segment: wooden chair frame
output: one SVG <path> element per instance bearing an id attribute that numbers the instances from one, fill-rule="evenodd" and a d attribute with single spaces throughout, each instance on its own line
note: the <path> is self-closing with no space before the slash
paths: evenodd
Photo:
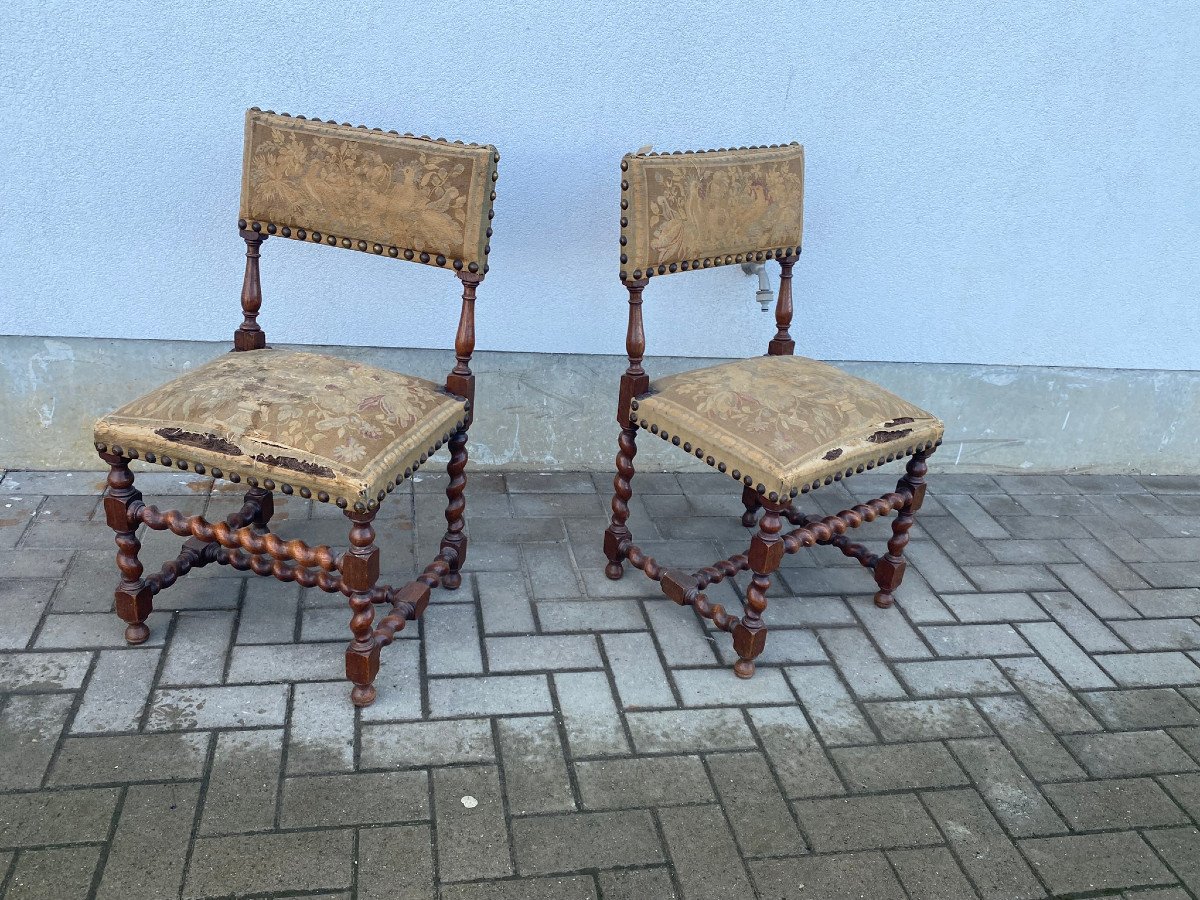
<path id="1" fill-rule="evenodd" d="M 747 476 L 742 488 L 743 526 L 753 528 L 760 509 L 762 514 L 748 551 L 692 572 L 666 568 L 634 543 L 628 523 L 636 451 L 638 399 L 650 390 L 650 380 L 642 365 L 646 345 L 642 316 L 642 294 L 653 271 L 621 272 L 629 303 L 626 343 L 628 366 L 621 379 L 616 419 L 620 428 L 611 521 L 604 534 L 605 574 L 614 581 L 623 577 L 625 560 L 654 582 L 675 603 L 692 607 L 698 616 L 711 620 L 718 629 L 731 633 L 738 658 L 733 671 L 741 678 L 751 678 L 766 642 L 767 628 L 763 618 L 772 576 L 786 555 L 814 545 L 833 546 L 872 571 L 878 590 L 873 597 L 876 607 L 891 608 L 906 569 L 905 551 L 916 512 L 921 508 L 926 491 L 927 458 L 937 447 L 932 443 L 914 449 L 895 490 L 831 516 L 807 515 L 795 507 L 796 497 L 811 490 L 807 486 L 786 496 L 760 493 Z M 802 249 L 797 246 L 754 251 L 657 266 L 658 275 L 712 266 L 775 259 L 781 267 L 775 314 L 777 330 L 768 345 L 768 355 L 794 355 L 795 343 L 789 331 L 793 316 L 792 271 Z M 752 574 L 740 617 L 709 601 L 703 590 L 748 569 Z M 897 513 L 885 554 L 877 555 L 846 537 L 846 531 L 893 512 Z M 796 528 L 781 535 L 784 518 Z M 842 479 L 840 473 L 825 479 L 825 485 Z M 716 465 L 711 455 L 706 463 Z"/>
<path id="2" fill-rule="evenodd" d="M 146 504 L 129 467 L 129 450 L 97 444 L 98 455 L 110 466 L 104 504 L 107 524 L 115 531 L 120 579 L 115 592 L 116 613 L 126 622 L 125 639 L 131 646 L 143 643 L 150 637 L 146 621 L 153 608 L 153 597 L 192 570 L 214 563 L 346 596 L 352 613 L 349 626 L 353 636 L 346 650 L 346 678 L 353 683 L 350 700 L 359 707 L 373 703 L 381 649 L 426 609 L 434 586 L 456 591 L 462 584 L 461 570 L 467 558 L 468 538 L 465 528 L 467 442 L 474 409 L 475 382 L 470 366 L 475 344 L 474 307 L 478 285 L 483 281 L 488 265 L 471 262 L 469 269 L 454 260 L 455 275 L 462 283 L 462 303 L 455 341 L 456 362 L 445 381 L 446 391 L 466 400 L 464 423 L 448 436 L 447 528 L 435 557 L 414 580 L 397 587 L 379 583 L 380 559 L 373 524 L 383 498 L 350 504 L 343 498 L 336 499 L 350 523 L 349 548 L 341 553 L 326 545 L 312 546 L 299 539 L 283 540 L 268 529 L 274 512 L 273 480 L 246 477 L 249 487 L 240 509 L 218 522 Z M 246 265 L 241 296 L 243 320 L 234 335 L 234 353 L 267 348 L 266 335 L 257 321 L 262 301 L 259 269 L 260 247 L 271 233 L 304 240 L 305 233 L 267 223 L 239 220 L 239 232 L 246 245 Z M 176 558 L 165 563 L 159 572 L 144 577 L 137 532 L 140 525 L 186 538 Z M 390 604 L 391 610 L 376 622 L 374 605 Z M 213 469 L 209 474 L 237 482 L 241 477 Z M 404 475 L 409 478 L 427 458 L 424 454 Z M 170 467 L 171 458 L 146 459 Z M 195 463 L 192 470 L 205 475 L 206 467 Z M 327 243 L 336 247 L 337 238 L 327 234 Z M 351 239 L 343 238 L 340 246 L 352 248 Z M 281 492 L 291 494 L 292 486 L 284 484 Z M 439 256 L 436 265 L 445 266 L 448 260 Z M 181 460 L 175 464 L 186 471 L 188 464 Z M 430 261 L 428 254 L 420 253 L 422 263 Z M 321 242 L 322 235 L 313 233 L 313 242 Z M 397 247 L 390 247 L 389 255 L 397 257 Z"/>

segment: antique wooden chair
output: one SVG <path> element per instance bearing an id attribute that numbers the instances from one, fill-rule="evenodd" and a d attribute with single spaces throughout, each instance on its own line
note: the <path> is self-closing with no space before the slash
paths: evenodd
<path id="1" fill-rule="evenodd" d="M 467 437 L 473 414 L 474 300 L 486 272 L 498 156 L 494 147 L 443 141 L 254 110 L 246 116 L 239 233 L 246 243 L 246 266 L 241 298 L 243 321 L 234 334 L 234 351 L 183 375 L 96 422 L 95 446 L 110 469 L 104 507 L 118 547 L 116 605 L 129 644 L 145 642 L 153 597 L 189 571 L 214 562 L 347 596 L 352 613 L 345 668 L 355 706 L 373 702 L 381 648 L 426 608 L 433 586 L 458 589 L 467 550 L 464 491 Z M 450 268 L 463 284 L 462 307 L 455 342 L 456 362 L 444 385 L 342 359 L 311 353 L 270 349 L 257 319 L 261 303 L 258 249 L 270 235 Z M 377 584 L 381 561 L 372 524 L 382 501 L 444 444 L 449 444 L 447 529 L 436 557 L 413 582 L 397 587 Z M 243 506 L 220 523 L 144 504 L 128 464 L 134 459 L 248 485 Z M 341 507 L 351 524 L 347 551 L 282 539 L 269 531 L 275 491 Z M 141 524 L 187 538 L 176 558 L 144 579 L 137 530 Z M 375 624 L 375 603 L 390 603 L 391 611 Z"/>
<path id="2" fill-rule="evenodd" d="M 679 154 L 630 153 L 621 161 L 621 280 L 628 291 L 627 369 L 621 380 L 617 417 L 620 429 L 611 523 L 604 536 L 607 577 L 621 579 L 625 560 L 656 582 L 671 601 L 688 606 L 734 637 L 736 675 L 749 679 L 766 641 L 766 593 L 784 555 L 812 545 L 832 545 L 872 570 L 877 584 L 876 606 L 889 608 L 906 569 L 903 554 L 914 517 L 925 495 L 926 458 L 940 443 L 944 427 L 935 417 L 881 388 L 824 363 L 793 355 L 791 277 L 802 247 L 804 148 L 794 144 Z M 652 276 L 769 259 L 780 262 L 775 334 L 765 356 L 727 363 L 650 381 L 642 365 L 645 342 L 641 313 L 642 293 Z M 742 484 L 743 524 L 752 528 L 759 508 L 764 512 L 748 551 L 691 573 L 664 568 L 635 545 L 627 524 L 638 429 L 646 430 Z M 804 515 L 795 505 L 798 496 L 904 457 L 911 457 L 895 491 L 832 516 Z M 741 618 L 708 601 L 704 588 L 749 568 L 751 575 Z M 879 557 L 845 536 L 846 530 L 897 511 L 886 553 Z M 782 518 L 799 527 L 781 536 Z"/>

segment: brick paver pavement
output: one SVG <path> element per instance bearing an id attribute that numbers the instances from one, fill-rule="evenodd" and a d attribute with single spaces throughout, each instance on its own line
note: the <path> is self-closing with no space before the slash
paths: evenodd
<path id="1" fill-rule="evenodd" d="M 608 582 L 600 549 L 610 479 L 582 474 L 472 475 L 469 486 L 470 574 L 459 593 L 437 592 L 423 622 L 385 650 L 376 705 L 354 712 L 340 671 L 349 615 L 339 598 L 210 566 L 160 595 L 148 645 L 127 649 L 111 608 L 114 544 L 97 505 L 102 481 L 95 473 L 8 473 L 0 485 L 0 894 L 10 898 L 283 896 L 441 898 L 605 898 L 877 898 L 1196 897 L 1200 884 L 1200 478 L 933 475 L 896 610 L 875 610 L 869 573 L 829 548 L 787 557 L 769 600 L 770 640 L 752 682 L 733 677 L 729 636 L 710 632 L 636 573 Z M 713 475 L 638 474 L 630 524 L 639 543 L 671 565 L 702 566 L 745 547 L 738 493 Z M 443 528 L 441 478 L 426 477 L 388 501 L 378 523 L 386 573 L 403 576 L 433 553 Z M 236 505 L 239 494 L 192 476 L 161 471 L 138 478 L 147 498 L 216 517 Z M 338 511 L 279 496 L 277 530 L 340 544 L 348 530 Z M 868 475 L 808 498 L 827 513 L 892 485 L 895 478 Z M 179 541 L 154 533 L 143 556 L 156 568 Z M 745 579 L 712 590 L 712 599 L 735 606 Z M 879 541 L 889 526 L 878 521 L 864 530 Z"/>

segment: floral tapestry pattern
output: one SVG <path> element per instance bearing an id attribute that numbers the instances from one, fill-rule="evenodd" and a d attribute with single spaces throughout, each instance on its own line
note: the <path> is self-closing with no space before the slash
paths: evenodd
<path id="1" fill-rule="evenodd" d="M 797 146 L 763 150 L 752 150 L 682 156 L 632 158 L 627 175 L 631 190 L 626 250 L 626 270 L 758 250 L 799 246 L 803 227 L 803 148 Z"/>
<path id="2" fill-rule="evenodd" d="M 650 394 L 640 400 L 638 416 L 705 451 L 778 490 L 871 460 L 876 462 L 894 436 L 901 451 L 919 442 L 940 440 L 943 426 L 935 417 L 878 386 L 822 362 L 795 356 L 764 356 L 666 377 L 652 382 Z"/>
<path id="3" fill-rule="evenodd" d="M 394 460 L 421 453 L 464 417 L 463 404 L 432 382 L 347 360 L 304 352 L 264 350 L 230 353 L 176 379 L 102 419 L 97 428 L 97 439 L 186 458 L 206 449 L 206 458 L 230 468 L 267 466 L 290 473 L 286 480 L 304 484 L 304 475 L 344 485 L 362 486 L 376 477 L 373 468 L 393 468 Z"/>
<path id="4" fill-rule="evenodd" d="M 491 150 L 347 129 L 252 112 L 248 118 L 242 217 L 437 254 L 464 261 L 481 259 L 481 234 L 486 225 L 485 199 L 491 185 L 483 182 Z"/>

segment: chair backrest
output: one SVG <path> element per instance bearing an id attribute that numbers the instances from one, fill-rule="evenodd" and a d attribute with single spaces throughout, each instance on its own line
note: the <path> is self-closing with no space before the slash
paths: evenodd
<path id="1" fill-rule="evenodd" d="M 800 144 L 663 154 L 628 154 L 622 159 L 621 281 L 720 265 L 788 257 L 799 254 L 803 228 L 804 150 Z"/>
<path id="2" fill-rule="evenodd" d="M 247 230 L 405 259 L 472 273 L 486 274 L 498 154 L 493 146 L 438 140 L 253 109 L 246 113 L 244 156 L 239 228 Z"/>

